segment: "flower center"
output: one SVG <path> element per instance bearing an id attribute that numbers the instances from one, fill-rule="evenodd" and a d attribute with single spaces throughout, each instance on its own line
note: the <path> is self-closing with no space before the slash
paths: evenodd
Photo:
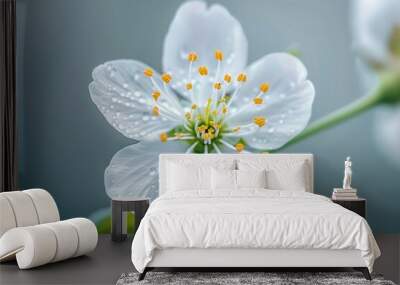
<path id="1" fill-rule="evenodd" d="M 237 96 L 241 88 L 247 81 L 247 76 L 244 72 L 238 74 L 235 81 L 230 73 L 223 73 L 221 72 L 224 55 L 221 50 L 217 50 L 214 54 L 217 66 L 214 74 L 210 74 L 208 67 L 204 65 L 200 65 L 194 70 L 194 63 L 200 60 L 196 52 L 190 52 L 187 57 L 189 63 L 187 79 L 184 85 L 187 93 L 187 96 L 191 103 L 190 111 L 186 112 L 183 125 L 176 127 L 168 132 L 159 134 L 160 141 L 165 143 L 169 141 L 178 140 L 187 142 L 189 145 L 187 152 L 206 153 L 214 151 L 220 153 L 220 147 L 224 146 L 238 152 L 244 151 L 246 144 L 244 139 L 241 135 L 247 133 L 256 131 L 266 125 L 267 120 L 264 116 L 258 115 L 253 117 L 251 121 L 239 126 L 230 126 L 225 122 L 230 110 L 230 106 Z M 162 73 L 161 80 L 164 88 L 162 90 L 153 77 L 154 73 L 152 69 L 146 68 L 143 74 L 150 79 L 154 87 L 151 96 L 153 99 L 154 105 L 150 111 L 153 116 L 162 116 L 168 119 L 171 115 L 171 111 L 166 109 L 164 105 L 158 104 L 159 98 L 163 96 L 168 100 L 168 90 L 167 86 L 174 79 L 170 73 Z M 248 104 L 258 107 L 264 104 L 264 100 L 265 94 L 270 90 L 270 85 L 266 82 L 260 82 L 258 93 Z M 210 82 L 212 91 L 205 103 L 201 104 L 198 101 L 199 94 L 195 94 L 196 84 L 204 84 L 204 82 Z M 200 80 L 193 80 L 193 73 L 197 69 Z M 235 91 L 228 95 L 233 83 L 237 84 Z M 201 82 L 202 78 L 208 77 L 212 75 L 212 79 L 207 79 Z M 236 138 L 236 142 L 232 142 L 232 138 Z"/>

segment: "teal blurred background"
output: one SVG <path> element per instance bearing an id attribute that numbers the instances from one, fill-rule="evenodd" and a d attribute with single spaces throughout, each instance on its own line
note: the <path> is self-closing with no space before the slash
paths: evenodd
<path id="1" fill-rule="evenodd" d="M 110 202 L 105 193 L 103 182 L 104 169 L 117 151 L 133 142 L 123 136 L 107 123 L 90 99 L 88 89 L 93 68 L 108 60 L 127 58 L 139 59 L 160 71 L 163 40 L 175 12 L 182 1 L 144 0 L 140 1 L 124 0 L 17 0 L 17 66 L 17 81 L 19 137 L 19 175 L 21 188 L 41 187 L 49 190 L 57 201 L 62 217 L 87 216 L 101 208 L 108 207 Z M 349 1 L 291 0 L 254 0 L 248 1 L 230 0 L 220 2 L 241 22 L 249 41 L 249 63 L 267 53 L 286 50 L 293 47 L 301 50 L 301 58 L 308 70 L 316 89 L 312 121 L 364 95 L 360 78 L 357 73 L 356 58 L 352 48 L 349 18 Z M 354 186 L 359 189 L 359 195 L 368 199 L 368 221 L 375 232 L 400 233 L 399 180 L 400 170 L 389 163 L 379 151 L 375 142 L 372 127 L 376 109 L 289 148 L 284 152 L 309 152 L 315 154 L 315 192 L 329 196 L 333 188 L 341 185 L 343 174 L 343 161 L 348 154 L 353 158 Z"/>

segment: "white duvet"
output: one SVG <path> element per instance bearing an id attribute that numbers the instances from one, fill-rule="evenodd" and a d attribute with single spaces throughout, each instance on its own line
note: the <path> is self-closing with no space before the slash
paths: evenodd
<path id="1" fill-rule="evenodd" d="M 134 238 L 132 246 L 132 261 L 136 269 L 141 273 L 151 260 L 155 249 L 176 248 L 247 248 L 334 249 L 359 249 L 367 266 L 371 272 L 374 261 L 380 255 L 380 251 L 365 219 L 354 213 L 341 207 L 322 196 L 304 192 L 249 189 L 231 192 L 208 193 L 193 191 L 174 192 L 161 196 L 153 202 L 141 223 Z"/>

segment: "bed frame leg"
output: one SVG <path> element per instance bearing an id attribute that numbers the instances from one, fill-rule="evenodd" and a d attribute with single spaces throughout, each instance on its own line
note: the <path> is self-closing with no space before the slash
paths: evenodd
<path id="1" fill-rule="evenodd" d="M 360 271 L 362 272 L 366 280 L 372 280 L 371 276 L 367 267 L 358 267 L 353 269 L 356 269 L 354 270 Z"/>
<path id="2" fill-rule="evenodd" d="M 143 272 L 139 274 L 138 281 L 142 281 L 145 277 L 147 272 L 148 272 L 148 268 L 146 267 Z"/>

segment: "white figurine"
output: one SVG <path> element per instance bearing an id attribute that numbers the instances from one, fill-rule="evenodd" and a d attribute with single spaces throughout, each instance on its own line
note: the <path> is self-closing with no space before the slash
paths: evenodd
<path id="1" fill-rule="evenodd" d="M 349 157 L 347 157 L 345 163 L 344 177 L 343 182 L 343 189 L 352 189 L 351 185 L 352 175 L 352 165 L 351 158 Z"/>

